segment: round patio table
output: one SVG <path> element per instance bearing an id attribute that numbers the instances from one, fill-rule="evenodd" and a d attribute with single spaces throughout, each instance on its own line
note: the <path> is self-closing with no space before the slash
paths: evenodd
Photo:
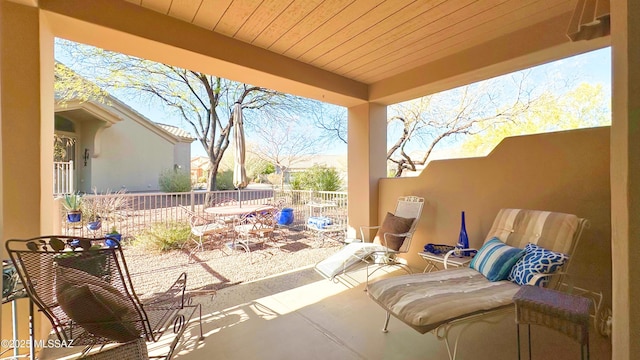
<path id="1" fill-rule="evenodd" d="M 257 210 L 262 210 L 273 209 L 274 207 L 270 205 L 258 204 L 245 204 L 241 205 L 227 205 L 207 208 L 203 210 L 208 214 L 215 215 L 240 215 L 247 214 L 253 212 Z"/>

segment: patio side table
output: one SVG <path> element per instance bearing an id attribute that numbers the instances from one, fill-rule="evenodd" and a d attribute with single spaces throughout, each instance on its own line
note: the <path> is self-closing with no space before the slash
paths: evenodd
<path id="1" fill-rule="evenodd" d="M 445 269 L 452 267 L 468 267 L 473 257 L 471 256 L 465 256 L 457 257 L 451 256 L 447 259 L 447 263 L 445 265 L 445 257 L 446 253 L 442 254 L 435 254 L 427 252 L 419 252 L 418 254 L 426 263 L 423 273 L 440 270 L 439 265 L 443 265 Z"/>
<path id="2" fill-rule="evenodd" d="M 529 359 L 531 359 L 531 345 L 530 324 L 539 325 L 561 332 L 581 344 L 581 359 L 589 358 L 589 313 L 591 301 L 587 298 L 540 287 L 527 285 L 522 287 L 513 297 L 515 303 L 518 345 L 518 359 L 520 359 L 520 324 L 526 324 L 528 328 L 528 345 Z"/>

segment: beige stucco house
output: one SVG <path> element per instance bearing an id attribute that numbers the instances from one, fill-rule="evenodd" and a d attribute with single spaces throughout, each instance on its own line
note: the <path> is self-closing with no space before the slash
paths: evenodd
<path id="1" fill-rule="evenodd" d="M 640 66 L 640 0 L 591 0 L 424 1 L 402 0 L 376 1 L 277 1 L 49 0 L 0 0 L 0 157 L 0 239 L 26 238 L 52 232 L 56 210 L 51 194 L 53 116 L 53 42 L 55 36 L 348 107 L 348 219 L 351 233 L 360 225 L 376 225 L 401 194 L 425 197 L 425 207 L 407 261 L 418 268 L 417 252 L 424 242 L 448 243 L 459 228 L 459 210 L 467 210 L 467 227 L 473 248 L 479 246 L 500 207 L 518 207 L 570 212 L 593 221 L 576 256 L 576 275 L 598 280 L 594 285 L 604 288 L 613 311 L 612 359 L 631 360 L 640 355 L 640 275 L 637 264 L 640 254 Z M 612 126 L 608 128 L 524 137 L 508 141 L 506 149 L 484 158 L 432 162 L 417 178 L 386 179 L 386 122 L 388 105 L 611 45 L 612 59 Z M 584 9 L 597 10 L 604 21 L 594 21 Z M 572 40 L 567 34 L 569 28 L 587 31 Z M 472 347 L 494 346 L 488 337 Z"/>
<path id="2" fill-rule="evenodd" d="M 191 169 L 190 171 L 192 184 L 197 182 L 204 177 L 208 176 L 208 174 L 210 167 L 210 161 L 207 157 L 201 156 L 194 156 L 190 162 Z"/>
<path id="3" fill-rule="evenodd" d="M 159 191 L 158 179 L 161 172 L 167 169 L 177 169 L 190 173 L 190 146 L 195 139 L 187 132 L 177 127 L 153 122 L 114 97 L 108 96 L 103 103 L 94 101 L 69 101 L 55 104 L 55 121 L 54 130 L 56 135 L 74 139 L 66 150 L 66 160 L 72 160 L 74 169 L 73 174 L 74 191 L 89 193 L 93 192 L 95 187 L 98 192 L 115 191 L 122 189 L 129 191 Z"/>
<path id="4" fill-rule="evenodd" d="M 318 154 L 307 158 L 297 161 L 291 166 L 285 169 L 284 174 L 284 179 L 285 183 L 289 183 L 295 177 L 297 173 L 300 173 L 316 165 L 335 169 L 339 174 L 343 181 L 343 185 L 346 185 L 347 181 L 347 168 L 348 170 L 347 161 L 347 154 Z M 280 169 L 276 169 L 276 173 L 280 171 Z"/>

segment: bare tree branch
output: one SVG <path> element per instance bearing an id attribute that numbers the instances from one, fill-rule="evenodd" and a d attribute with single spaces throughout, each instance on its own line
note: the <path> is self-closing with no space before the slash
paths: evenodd
<path id="1" fill-rule="evenodd" d="M 83 87 L 79 86 L 77 80 L 71 82 L 71 77 L 61 71 L 58 83 L 60 89 L 73 89 L 73 91 L 57 91 L 64 98 L 78 97 L 80 93 L 85 93 L 88 100 L 94 100 L 99 98 L 96 88 L 111 92 L 116 90 L 129 96 L 146 100 L 150 104 L 158 103 L 171 109 L 186 123 L 193 129 L 196 137 L 208 155 L 211 165 L 208 188 L 212 191 L 216 189 L 216 174 L 224 153 L 229 147 L 231 130 L 234 122 L 232 111 L 233 104 L 240 103 L 245 112 L 246 124 L 251 125 L 255 118 L 278 112 L 288 112 L 293 98 L 275 91 L 251 85 L 238 83 L 207 74 L 158 63 L 130 56 L 58 39 L 56 43 L 56 50 L 67 54 L 66 59 L 70 59 L 69 68 L 88 80 Z M 90 88 L 87 84 L 93 84 L 94 88 Z"/>
<path id="2" fill-rule="evenodd" d="M 395 165 L 394 176 L 400 177 L 406 170 L 415 171 L 417 166 L 426 164 L 435 147 L 449 137 L 476 134 L 499 123 L 515 121 L 540 101 L 540 97 L 532 97 L 532 90 L 526 82 L 526 71 L 512 76 L 517 91 L 509 93 L 502 93 L 502 88 L 491 81 L 467 86 L 442 94 L 433 95 L 391 106 L 389 110 L 391 115 L 388 121 L 389 131 L 396 139 L 387 151 L 387 160 Z M 423 149 L 423 155 L 416 159 L 407 149 Z"/>

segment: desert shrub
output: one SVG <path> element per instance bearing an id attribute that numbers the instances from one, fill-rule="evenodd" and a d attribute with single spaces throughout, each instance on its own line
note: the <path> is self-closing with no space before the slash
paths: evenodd
<path id="1" fill-rule="evenodd" d="M 303 190 L 303 186 L 300 176 L 295 176 L 290 182 L 291 189 L 294 190 Z"/>
<path id="2" fill-rule="evenodd" d="M 338 172 L 335 168 L 319 165 L 315 165 L 300 174 L 296 174 L 291 183 L 293 189 L 298 190 L 330 191 L 337 191 L 341 189 L 342 185 L 342 180 Z"/>
<path id="3" fill-rule="evenodd" d="M 191 181 L 190 174 L 184 171 L 171 169 L 167 169 L 162 171 L 159 177 L 159 186 L 161 191 L 166 192 L 187 192 L 191 190 Z"/>
<path id="4" fill-rule="evenodd" d="M 92 195 L 88 195 L 83 197 L 82 215 L 85 220 L 90 221 L 95 221 L 99 220 L 108 221 L 116 221 L 123 218 L 127 212 L 127 211 L 131 209 L 131 198 L 126 195 L 126 190 L 123 188 L 113 193 L 109 188 L 105 193 L 98 194 L 96 186 L 95 188 L 94 186 Z"/>
<path id="5" fill-rule="evenodd" d="M 233 171 L 231 170 L 226 170 L 222 171 L 219 171 L 216 176 L 216 184 L 217 190 L 232 190 L 234 189 L 233 180 Z"/>
<path id="6" fill-rule="evenodd" d="M 146 228 L 135 236 L 133 243 L 134 246 L 138 246 L 150 251 L 166 251 L 174 249 L 180 249 L 188 241 L 191 231 L 190 227 L 187 223 L 181 222 L 170 222 L 168 223 L 153 223 L 150 227 Z"/>
<path id="7" fill-rule="evenodd" d="M 280 186 L 282 181 L 282 174 L 279 174 L 274 173 L 266 175 L 266 179 L 268 183 L 273 185 Z"/>

